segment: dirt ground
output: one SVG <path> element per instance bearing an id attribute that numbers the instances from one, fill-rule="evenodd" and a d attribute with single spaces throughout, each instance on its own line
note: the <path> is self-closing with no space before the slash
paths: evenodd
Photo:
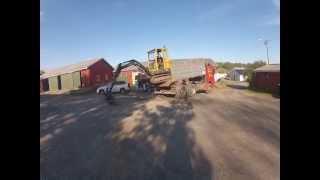
<path id="1" fill-rule="evenodd" d="M 142 93 L 115 96 L 117 104 L 112 106 L 106 103 L 104 97 L 93 93 L 78 95 L 44 95 L 40 97 L 40 174 L 43 179 L 80 179 L 159 180 L 193 180 L 197 179 L 206 180 L 213 179 L 217 180 L 260 179 L 264 180 L 280 179 L 280 99 L 275 98 L 270 95 L 252 92 L 241 88 L 226 87 L 213 89 L 209 94 L 199 94 L 185 101 Z"/>

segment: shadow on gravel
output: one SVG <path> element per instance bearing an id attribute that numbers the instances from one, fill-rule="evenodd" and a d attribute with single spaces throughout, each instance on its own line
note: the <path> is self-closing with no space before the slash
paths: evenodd
<path id="1" fill-rule="evenodd" d="M 194 137 L 194 132 L 185 125 L 193 118 L 192 103 L 185 101 L 172 101 L 170 106 L 156 106 L 155 110 L 149 111 L 145 105 L 150 97 L 142 96 L 124 96 L 116 96 L 117 104 L 113 106 L 108 105 L 104 98 L 72 96 L 63 98 L 50 103 L 45 101 L 40 109 L 40 176 L 46 180 L 57 179 L 100 179 L 107 180 L 111 179 L 126 180 L 174 180 L 178 179 L 189 180 L 198 179 L 209 180 L 213 178 L 212 166 L 199 148 L 195 146 Z M 130 116 L 139 111 L 140 116 Z M 133 122 L 125 126 L 128 121 Z"/>
<path id="2" fill-rule="evenodd" d="M 246 132 L 251 133 L 260 138 L 264 140 L 266 143 L 273 144 L 273 146 L 280 149 L 280 111 L 278 108 L 274 108 L 274 105 L 270 106 L 264 105 L 255 106 L 246 104 L 242 101 L 234 99 L 227 101 L 223 100 L 215 99 L 215 103 L 220 105 L 218 107 L 226 107 L 227 109 L 215 109 L 216 116 L 217 115 L 223 119 L 227 120 L 226 123 L 235 124 Z M 196 99 L 193 99 L 193 103 L 195 106 L 200 105 L 205 105 L 209 99 L 205 101 L 200 101 Z M 249 100 L 256 102 L 263 101 L 254 97 L 247 97 L 249 103 Z"/>

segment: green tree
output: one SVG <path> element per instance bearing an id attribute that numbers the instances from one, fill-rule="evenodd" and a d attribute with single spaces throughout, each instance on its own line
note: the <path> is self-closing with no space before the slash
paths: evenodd
<path id="1" fill-rule="evenodd" d="M 229 62 L 225 62 L 222 67 L 223 68 L 229 70 L 230 70 L 234 67 L 233 63 Z"/>
<path id="2" fill-rule="evenodd" d="M 228 71 L 228 70 L 222 67 L 218 67 L 216 71 L 219 73 L 227 73 Z"/>
<path id="3" fill-rule="evenodd" d="M 261 60 L 258 61 L 256 61 L 252 64 L 249 64 L 248 68 L 255 69 L 265 65 L 267 64 L 263 61 Z"/>

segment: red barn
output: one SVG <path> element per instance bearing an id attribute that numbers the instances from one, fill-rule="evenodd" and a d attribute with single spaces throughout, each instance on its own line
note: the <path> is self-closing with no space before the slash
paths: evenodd
<path id="1" fill-rule="evenodd" d="M 131 86 L 132 86 L 136 85 L 137 81 L 137 76 L 139 76 L 141 74 L 145 74 L 145 72 L 136 66 L 129 66 L 129 67 L 122 69 L 119 75 L 118 80 L 126 81 Z"/>
<path id="2" fill-rule="evenodd" d="M 98 58 L 90 60 L 81 62 L 76 64 L 68 65 L 63 67 L 50 70 L 46 70 L 44 74 L 40 76 L 40 81 L 43 83 L 48 80 L 48 91 L 67 90 L 76 89 L 84 87 L 94 87 L 108 82 L 112 79 L 113 73 L 113 67 L 107 62 L 102 58 Z"/>
<path id="3" fill-rule="evenodd" d="M 40 76 L 40 93 L 43 92 L 45 92 L 49 90 L 49 88 L 48 79 L 42 79 Z"/>
<path id="4" fill-rule="evenodd" d="M 278 87 L 280 84 L 280 64 L 270 64 L 261 67 L 254 70 L 252 82 L 253 87 L 257 89 L 263 90 L 275 93 L 278 89 Z"/>

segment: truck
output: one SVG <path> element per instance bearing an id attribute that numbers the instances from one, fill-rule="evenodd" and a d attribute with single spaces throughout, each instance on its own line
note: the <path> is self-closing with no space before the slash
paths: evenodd
<path id="1" fill-rule="evenodd" d="M 214 84 L 214 80 L 215 66 L 213 60 L 209 58 L 203 58 L 181 59 L 171 60 L 168 55 L 168 50 L 164 47 L 162 48 L 156 48 L 148 51 L 148 57 L 147 61 L 144 66 L 141 62 L 134 59 L 120 63 L 119 63 L 113 76 L 111 88 L 109 88 L 110 93 L 106 93 L 107 99 L 112 97 L 111 91 L 115 81 L 119 75 L 121 70 L 127 67 L 132 66 L 136 66 L 142 70 L 147 75 L 148 81 L 154 88 L 154 94 L 168 95 L 177 97 L 179 98 L 184 97 L 188 97 L 192 96 L 198 92 L 207 92 Z"/>
<path id="2" fill-rule="evenodd" d="M 159 94 L 175 96 L 179 97 L 187 95 L 187 96 L 191 96 L 199 92 L 207 92 L 214 84 L 214 76 L 215 68 L 213 60 L 206 58 L 192 58 L 188 59 L 176 59 L 171 61 L 172 65 L 171 67 L 170 74 L 164 82 L 157 85 L 154 93 Z M 181 92 L 184 88 L 188 92 Z M 157 82 L 153 81 L 153 85 Z"/>

